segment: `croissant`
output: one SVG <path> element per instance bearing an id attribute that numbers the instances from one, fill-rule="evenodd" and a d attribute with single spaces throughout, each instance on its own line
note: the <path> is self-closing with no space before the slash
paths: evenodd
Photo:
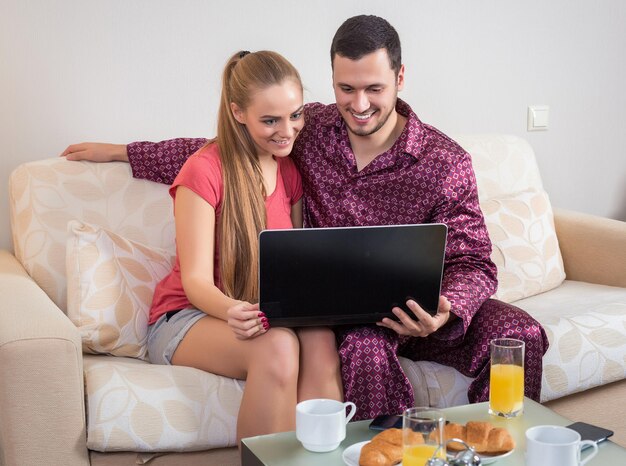
<path id="1" fill-rule="evenodd" d="M 403 453 L 403 446 L 402 429 L 392 428 L 383 431 L 373 437 L 371 441 L 363 446 L 361 450 L 359 461 L 359 466 L 392 466 L 401 462 Z M 415 435 L 415 439 L 412 439 L 412 443 L 416 443 L 423 442 L 422 435 L 415 433 L 410 434 Z"/>
<path id="2" fill-rule="evenodd" d="M 488 422 L 478 421 L 469 421 L 466 425 L 450 423 L 445 426 L 444 435 L 446 441 L 454 438 L 462 440 L 475 449 L 477 453 L 499 454 L 507 452 L 515 448 L 515 442 L 509 432 L 504 428 L 497 428 Z M 373 437 L 371 441 L 362 447 L 359 462 L 359 466 L 392 466 L 401 462 L 403 453 L 402 442 L 402 430 L 393 428 L 385 430 Z M 460 451 L 466 449 L 461 443 L 449 442 L 446 447 L 452 451 Z M 415 435 L 415 439 L 411 439 L 413 444 L 423 442 L 422 435 L 413 432 L 409 435 Z"/>
<path id="3" fill-rule="evenodd" d="M 488 422 L 476 421 L 469 421 L 465 426 L 460 424 L 450 423 L 446 425 L 444 433 L 446 441 L 455 438 L 462 440 L 475 449 L 477 453 L 499 454 L 507 452 L 511 450 L 515 447 L 515 443 L 509 432 L 504 428 L 497 428 L 493 426 Z M 454 442 L 446 444 L 448 449 L 454 451 L 459 451 L 465 449 L 464 445 Z"/>

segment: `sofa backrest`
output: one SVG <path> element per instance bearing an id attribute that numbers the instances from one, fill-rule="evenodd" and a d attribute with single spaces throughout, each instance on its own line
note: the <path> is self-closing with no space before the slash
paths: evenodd
<path id="1" fill-rule="evenodd" d="M 533 149 L 527 141 L 517 136 L 497 134 L 471 135 L 457 135 L 453 137 L 471 156 L 473 165 L 477 180 L 480 201 L 504 197 L 513 194 L 533 189 L 539 191 L 543 190 L 540 174 Z"/>
<path id="2" fill-rule="evenodd" d="M 14 170 L 9 179 L 9 197 L 14 253 L 30 275 L 60 308 L 66 313 L 66 251 L 67 225 L 69 221 L 75 219 L 101 226 L 126 238 L 175 252 L 175 235 L 171 199 L 168 193 L 168 186 L 132 178 L 129 164 L 120 162 L 105 163 L 73 162 L 60 157 L 56 157 L 23 164 Z"/>
<path id="3" fill-rule="evenodd" d="M 119 162 L 107 163 L 72 162 L 58 157 L 23 164 L 14 170 L 9 179 L 9 200 L 14 249 L 15 255 L 38 284 L 65 313 L 66 309 L 66 242 L 68 221 L 75 219 L 100 226 L 129 239 L 151 246 L 163 248 L 173 253 L 175 249 L 172 203 L 167 186 L 132 178 L 129 164 Z M 526 141 L 516 136 L 500 135 L 462 135 L 455 138 L 472 156 L 478 183 L 481 202 L 532 188 L 541 189 L 541 180 L 532 148 Z"/>

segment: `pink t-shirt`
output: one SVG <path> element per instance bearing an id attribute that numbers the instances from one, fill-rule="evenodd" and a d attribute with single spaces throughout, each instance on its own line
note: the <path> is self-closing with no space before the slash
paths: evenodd
<path id="1" fill-rule="evenodd" d="M 194 192 L 208 202 L 216 211 L 216 231 L 219 231 L 223 196 L 223 185 L 220 156 L 217 144 L 211 144 L 200 149 L 187 160 L 170 188 L 170 194 L 174 200 L 177 186 L 184 186 Z M 276 158 L 278 163 L 276 187 L 273 193 L 267 197 L 265 201 L 267 221 L 267 229 L 285 229 L 293 227 L 291 219 L 291 206 L 297 202 L 302 196 L 302 185 L 300 176 L 291 158 Z M 179 259 L 177 255 L 175 264 L 171 272 L 156 287 L 150 311 L 149 324 L 156 322 L 160 316 L 171 310 L 182 309 L 191 305 L 185 293 L 182 285 Z M 214 257 L 214 283 L 222 290 L 219 272 L 219 246 L 216 234 L 215 238 Z"/>

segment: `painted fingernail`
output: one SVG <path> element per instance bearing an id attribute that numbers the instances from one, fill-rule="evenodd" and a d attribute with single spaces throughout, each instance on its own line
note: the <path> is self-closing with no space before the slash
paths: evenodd
<path id="1" fill-rule="evenodd" d="M 258 317 L 265 317 L 265 316 L 264 312 L 259 312 L 258 315 Z"/>
<path id="2" fill-rule="evenodd" d="M 265 317 L 261 317 L 261 320 L 260 318 L 261 323 L 269 322 L 267 321 L 269 320 Z"/>
<path id="3" fill-rule="evenodd" d="M 270 328 L 269 322 L 266 321 L 262 323 L 264 329 L 267 330 Z"/>

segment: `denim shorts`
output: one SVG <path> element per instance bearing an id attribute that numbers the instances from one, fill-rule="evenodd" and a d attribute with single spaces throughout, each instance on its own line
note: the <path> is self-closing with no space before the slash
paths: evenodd
<path id="1" fill-rule="evenodd" d="M 199 320 L 207 315 L 203 312 L 193 307 L 174 312 L 170 312 L 161 316 L 155 323 L 149 326 L 148 331 L 148 338 L 147 342 L 149 359 L 154 364 L 171 365 L 171 359 L 181 341 L 192 326 Z"/>

